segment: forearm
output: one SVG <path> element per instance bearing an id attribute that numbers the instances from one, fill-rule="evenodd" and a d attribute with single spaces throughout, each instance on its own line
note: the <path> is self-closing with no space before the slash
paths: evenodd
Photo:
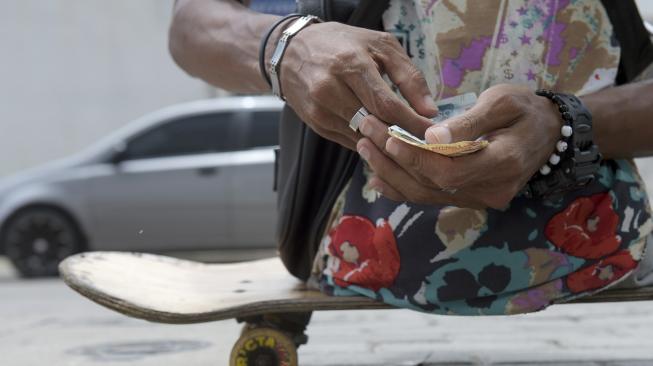
<path id="1" fill-rule="evenodd" d="M 170 28 L 169 43 L 170 52 L 177 64 L 192 76 L 200 78 L 213 85 L 234 92 L 260 92 L 269 90 L 269 86 L 260 74 L 258 63 L 258 54 L 261 37 L 278 17 L 254 12 L 234 0 L 176 0 L 172 23 Z"/>
<path id="2" fill-rule="evenodd" d="M 595 141 L 604 157 L 605 158 L 626 158 L 653 155 L 653 81 L 650 80 L 607 89 L 581 98 L 592 114 L 593 118 Z"/>

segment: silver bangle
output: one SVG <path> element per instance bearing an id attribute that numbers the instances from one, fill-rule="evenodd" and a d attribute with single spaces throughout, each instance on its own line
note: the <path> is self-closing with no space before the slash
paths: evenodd
<path id="1" fill-rule="evenodd" d="M 281 37 L 278 42 L 270 63 L 269 73 L 271 81 L 273 94 L 285 101 L 285 99 L 282 93 L 279 75 L 280 63 L 290 39 L 301 30 L 313 22 L 321 22 L 320 18 L 310 15 L 302 17 L 294 22 L 291 26 L 284 30 Z"/>

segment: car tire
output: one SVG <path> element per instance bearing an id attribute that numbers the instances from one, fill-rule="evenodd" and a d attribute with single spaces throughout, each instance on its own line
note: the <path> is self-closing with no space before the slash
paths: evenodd
<path id="1" fill-rule="evenodd" d="M 58 275 L 58 264 L 68 256 L 83 251 L 85 247 L 84 239 L 76 223 L 66 214 L 60 210 L 50 207 L 30 207 L 19 211 L 8 220 L 0 235 L 0 245 L 21 276 L 26 277 L 42 277 Z"/>

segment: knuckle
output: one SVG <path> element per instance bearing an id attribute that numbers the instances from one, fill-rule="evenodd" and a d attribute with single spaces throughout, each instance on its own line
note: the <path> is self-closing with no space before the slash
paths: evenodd
<path id="1" fill-rule="evenodd" d="M 409 155 L 408 161 L 408 165 L 410 168 L 418 173 L 422 173 L 425 164 L 424 163 L 424 159 L 422 154 L 418 153 L 414 153 Z"/>
<path id="2" fill-rule="evenodd" d="M 379 34 L 378 41 L 382 44 L 395 46 L 393 45 L 398 44 L 398 42 L 395 36 L 390 33 L 386 32 L 380 32 Z"/>
<path id="3" fill-rule="evenodd" d="M 488 207 L 496 210 L 500 210 L 506 208 L 510 203 L 512 196 L 509 192 L 505 191 L 500 192 L 496 192 L 488 197 L 484 202 Z"/>
<path id="4" fill-rule="evenodd" d="M 384 92 L 379 92 L 381 93 L 376 93 L 377 97 L 377 108 L 378 112 L 383 120 L 389 121 L 393 120 L 394 115 L 399 108 L 401 108 L 400 104 L 394 95 Z"/>
<path id="5" fill-rule="evenodd" d="M 328 96 L 329 90 L 331 85 L 331 81 L 327 78 L 320 78 L 315 81 L 309 86 L 308 91 L 308 95 L 310 99 L 317 100 L 322 100 Z"/>
<path id="6" fill-rule="evenodd" d="M 409 79 L 410 80 L 415 83 L 421 83 L 426 84 L 426 79 L 423 73 L 418 69 L 411 64 L 411 66 L 408 71 Z"/>
<path id="7" fill-rule="evenodd" d="M 437 178 L 437 185 L 443 189 L 447 189 L 458 188 L 460 185 L 458 179 L 455 179 L 458 177 L 455 177 L 450 173 L 442 175 L 441 176 Z"/>
<path id="8" fill-rule="evenodd" d="M 526 163 L 522 156 L 517 148 L 507 150 L 504 154 L 502 167 L 504 171 L 511 172 L 515 176 L 519 176 L 526 168 Z"/>
<path id="9" fill-rule="evenodd" d="M 478 128 L 478 121 L 476 117 L 467 113 L 461 115 L 459 124 L 463 132 L 466 136 L 474 136 Z"/>
<path id="10" fill-rule="evenodd" d="M 322 129 L 324 128 L 324 118 L 323 114 L 320 109 L 315 103 L 310 103 L 305 106 L 304 112 L 306 116 L 306 120 L 312 124 L 310 125 L 317 126 Z"/>
<path id="11" fill-rule="evenodd" d="M 513 95 L 509 93 L 500 93 L 497 98 L 496 103 L 502 107 L 507 108 L 512 108 L 515 104 L 515 100 Z"/>
<path id="12" fill-rule="evenodd" d="M 514 94 L 511 90 L 507 90 L 507 91 L 500 94 L 495 102 L 498 108 L 508 115 L 517 115 L 521 113 L 523 103 L 522 102 L 520 97 Z"/>
<path id="13" fill-rule="evenodd" d="M 397 82 L 397 87 L 402 88 L 405 84 L 420 85 L 426 85 L 426 80 L 422 72 L 411 64 L 409 68 L 406 71 L 403 78 L 399 79 Z"/>
<path id="14" fill-rule="evenodd" d="M 332 62 L 329 63 L 329 70 L 333 73 L 344 73 L 352 71 L 360 71 L 362 63 L 361 61 L 360 52 L 354 49 L 344 49 L 334 53 Z"/>

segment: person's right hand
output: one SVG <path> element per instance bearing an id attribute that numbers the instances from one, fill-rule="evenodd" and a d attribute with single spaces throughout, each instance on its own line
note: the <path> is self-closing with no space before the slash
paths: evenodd
<path id="1" fill-rule="evenodd" d="M 379 119 L 389 124 L 396 124 L 417 135 L 424 135 L 425 130 L 432 125 L 428 118 L 437 114 L 437 109 L 422 73 L 415 67 L 395 37 L 389 33 L 374 31 L 333 22 L 312 24 L 301 31 L 291 40 L 281 63 L 280 76 L 282 91 L 288 104 L 319 135 L 356 151 L 356 143 L 362 136 L 350 129 L 348 125 L 350 120 L 362 105 Z M 386 74 L 397 87 L 410 106 L 394 93 L 381 75 Z"/>

